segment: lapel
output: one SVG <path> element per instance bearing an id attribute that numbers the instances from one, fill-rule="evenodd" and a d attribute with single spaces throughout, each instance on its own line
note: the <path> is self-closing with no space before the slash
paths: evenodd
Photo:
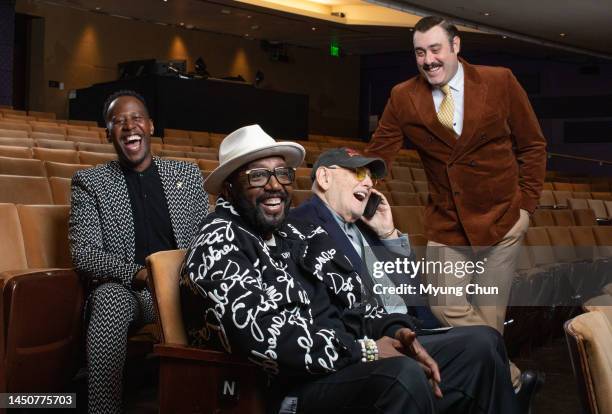
<path id="1" fill-rule="evenodd" d="M 414 87 L 409 92 L 418 116 L 421 120 L 422 124 L 428 129 L 434 138 L 439 140 L 450 148 L 454 148 L 457 144 L 457 140 L 454 133 L 445 127 L 439 122 L 435 108 L 432 95 L 432 90 L 430 85 L 422 75 L 418 75 Z"/>
<path id="2" fill-rule="evenodd" d="M 336 242 L 345 254 L 359 275 L 367 275 L 368 273 L 364 267 L 364 264 L 361 257 L 357 253 L 352 244 L 344 232 L 340 227 L 325 204 L 323 202 L 318 196 L 313 196 L 311 200 L 312 205 L 319 219 L 322 223 L 323 228 L 327 231 L 332 240 Z"/>
<path id="3" fill-rule="evenodd" d="M 117 236 L 123 239 L 122 245 L 126 247 L 126 258 L 133 259 L 135 254 L 135 235 L 132 206 L 128 192 L 125 177 L 120 165 L 118 161 L 113 161 L 107 164 L 108 171 L 112 185 L 111 196 L 105 199 L 108 203 L 118 229 Z"/>
<path id="4" fill-rule="evenodd" d="M 474 140 L 479 140 L 475 132 L 486 109 L 487 86 L 482 80 L 475 67 L 460 59 L 463 66 L 464 74 L 464 117 L 462 133 L 459 138 L 449 161 L 453 163 L 467 149 Z"/>
<path id="5" fill-rule="evenodd" d="M 179 229 L 183 228 L 184 222 L 184 217 L 181 217 L 180 212 L 176 207 L 183 205 L 179 202 L 174 202 L 177 201 L 183 200 L 182 193 L 187 183 L 184 183 L 183 180 L 177 178 L 176 169 L 171 167 L 164 161 L 156 157 L 152 158 L 158 169 L 167 204 L 174 236 L 177 246 L 182 246 L 182 235 Z"/>

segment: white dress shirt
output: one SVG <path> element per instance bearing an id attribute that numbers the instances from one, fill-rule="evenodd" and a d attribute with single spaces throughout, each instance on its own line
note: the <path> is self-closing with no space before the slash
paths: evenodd
<path id="1" fill-rule="evenodd" d="M 454 103 L 454 107 L 453 128 L 457 135 L 460 136 L 462 131 L 464 115 L 464 71 L 461 63 L 459 61 L 457 72 L 448 83 L 450 87 L 450 92 L 452 95 Z M 432 88 L 432 94 L 434 102 L 436 113 L 438 112 L 442 101 L 444 97 L 444 94 L 439 87 Z"/>

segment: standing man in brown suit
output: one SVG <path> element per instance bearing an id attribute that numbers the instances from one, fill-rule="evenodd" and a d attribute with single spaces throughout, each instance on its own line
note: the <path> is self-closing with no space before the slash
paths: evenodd
<path id="1" fill-rule="evenodd" d="M 382 157 L 390 165 L 406 139 L 410 139 L 419 152 L 429 183 L 429 201 L 425 215 L 426 234 L 428 241 L 428 260 L 456 263 L 481 260 L 486 262 L 485 272 L 473 278 L 447 273 L 429 275 L 429 281 L 443 287 L 464 288 L 461 296 L 431 297 L 432 311 L 443 324 L 454 326 L 486 324 L 502 332 L 511 284 L 522 239 L 529 225 L 529 216 L 536 207 L 544 181 L 546 160 L 546 143 L 527 95 L 509 69 L 503 68 L 471 65 L 459 57 L 460 37 L 456 27 L 442 18 L 431 16 L 421 19 L 415 26 L 413 41 L 419 75 L 395 86 L 366 153 Z M 517 389 L 522 386 L 527 405 L 540 379 L 532 372 L 522 373 L 511 363 L 513 382 Z M 471 283 L 499 288 L 497 297 L 473 295 L 469 300 L 464 289 Z"/>

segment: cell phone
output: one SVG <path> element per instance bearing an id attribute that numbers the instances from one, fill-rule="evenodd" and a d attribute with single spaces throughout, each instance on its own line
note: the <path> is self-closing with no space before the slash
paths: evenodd
<path id="1" fill-rule="evenodd" d="M 363 217 L 367 218 L 368 219 L 372 218 L 376 212 L 378 207 L 382 200 L 382 197 L 378 194 L 372 192 L 370 195 L 369 199 L 364 210 Z"/>

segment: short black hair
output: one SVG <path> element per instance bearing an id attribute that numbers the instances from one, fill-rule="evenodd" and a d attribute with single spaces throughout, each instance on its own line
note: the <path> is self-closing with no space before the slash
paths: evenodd
<path id="1" fill-rule="evenodd" d="M 135 91 L 133 90 L 120 90 L 113 93 L 107 97 L 104 103 L 103 110 L 103 119 L 106 123 L 108 120 L 108 113 L 110 106 L 112 102 L 121 97 L 126 96 L 130 96 L 135 98 L 139 100 L 143 105 L 148 117 L 148 109 L 144 97 Z"/>
<path id="2" fill-rule="evenodd" d="M 448 35 L 449 41 L 452 45 L 453 40 L 455 36 L 459 36 L 459 32 L 456 26 L 442 17 L 438 16 L 428 16 L 419 20 L 414 27 L 415 32 L 419 32 L 423 33 L 438 25 L 442 27 Z"/>

